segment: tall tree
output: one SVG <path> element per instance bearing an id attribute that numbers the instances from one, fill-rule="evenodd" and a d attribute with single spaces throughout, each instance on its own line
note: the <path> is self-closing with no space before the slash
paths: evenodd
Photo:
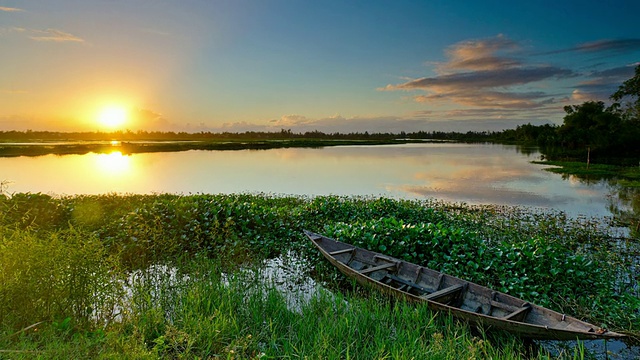
<path id="1" fill-rule="evenodd" d="M 557 130 L 566 146 L 573 149 L 588 146 L 599 149 L 606 149 L 617 143 L 620 127 L 621 118 L 617 114 L 607 109 L 602 101 L 589 101 L 579 105 L 565 106 L 564 110 L 567 114 L 564 118 L 564 124 Z"/>
<path id="2" fill-rule="evenodd" d="M 625 81 L 610 98 L 615 101 L 618 102 L 626 98 L 627 100 L 626 117 L 630 119 L 638 121 L 640 118 L 640 64 L 635 69 L 635 75 L 631 78 Z"/>

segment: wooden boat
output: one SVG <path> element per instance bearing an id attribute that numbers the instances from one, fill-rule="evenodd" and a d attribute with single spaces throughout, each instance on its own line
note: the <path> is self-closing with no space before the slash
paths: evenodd
<path id="1" fill-rule="evenodd" d="M 305 233 L 324 256 L 346 276 L 354 278 L 361 284 L 375 287 L 387 293 L 400 296 L 411 301 L 426 303 L 432 310 L 446 312 L 475 326 L 481 326 L 487 329 L 501 329 L 525 338 L 566 340 L 587 339 L 611 339 L 625 337 L 625 335 L 603 329 L 573 317 L 532 304 L 520 299 L 443 273 L 345 243 L 305 230 Z"/>

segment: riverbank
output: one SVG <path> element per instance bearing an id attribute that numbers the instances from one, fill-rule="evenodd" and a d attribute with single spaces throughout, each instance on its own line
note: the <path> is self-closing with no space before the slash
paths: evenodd
<path id="1" fill-rule="evenodd" d="M 119 152 L 124 155 L 129 154 L 161 152 L 175 152 L 193 150 L 217 150 L 221 151 L 238 150 L 262 150 L 284 148 L 317 148 L 321 147 L 357 145 L 364 146 L 403 144 L 415 142 L 425 142 L 416 140 L 350 140 L 296 139 L 262 140 L 236 140 L 232 141 L 224 140 L 200 141 L 117 141 L 57 142 L 10 142 L 0 143 L 0 157 L 59 155 L 69 155 L 73 154 L 80 155 L 90 153 L 106 154 L 115 152 Z"/>
<path id="2" fill-rule="evenodd" d="M 108 356 L 116 353 L 145 358 L 188 356 L 242 358 L 291 356 L 344 357 L 366 354 L 371 357 L 471 356 L 501 358 L 523 357 L 528 348 L 510 335 L 476 333 L 463 324 L 409 305 L 395 304 L 346 280 L 314 251 L 300 231 L 305 228 L 337 237 L 345 241 L 375 241 L 371 246 L 384 246 L 391 255 L 398 251 L 408 260 L 438 268 L 459 276 L 619 331 L 639 333 L 638 243 L 613 238 L 606 230 L 590 222 L 508 207 L 470 206 L 442 202 L 340 197 L 275 197 L 263 195 L 108 195 L 53 198 L 43 194 L 15 194 L 0 197 L 1 266 L 3 275 L 0 286 L 0 348 L 18 357 L 36 353 L 45 357 Z M 262 271 L 265 259 L 274 259 L 290 253 L 299 254 L 306 264 L 284 264 L 297 269 L 333 295 L 321 290 L 297 309 L 288 307 L 287 301 L 271 289 L 273 283 L 247 279 L 238 266 L 253 273 Z M 131 282 L 131 273 L 154 277 L 153 282 Z M 420 249 L 427 240 L 439 251 Z M 565 355 L 570 357 L 581 348 L 570 348 Z M 158 273 L 157 266 L 175 269 Z M 534 356 L 545 358 L 544 352 Z"/>
<path id="3" fill-rule="evenodd" d="M 566 175 L 573 175 L 583 179 L 597 180 L 608 179 L 614 179 L 623 182 L 624 186 L 635 187 L 640 187 L 640 166 L 629 167 L 603 164 L 588 164 L 584 162 L 566 161 L 535 161 L 532 163 L 543 165 L 552 166 L 545 170 L 556 173 Z"/>
<path id="4" fill-rule="evenodd" d="M 611 206 L 610 208 L 613 215 L 613 221 L 617 226 L 624 227 L 629 229 L 629 235 L 637 239 L 640 238 L 640 219 L 638 215 L 640 212 L 640 166 L 635 167 L 600 164 L 589 164 L 580 162 L 558 161 L 535 161 L 534 163 L 546 166 L 544 170 L 562 175 L 563 177 L 571 177 L 579 181 L 587 183 L 604 182 L 609 184 L 615 191 L 619 200 L 620 206 Z"/>

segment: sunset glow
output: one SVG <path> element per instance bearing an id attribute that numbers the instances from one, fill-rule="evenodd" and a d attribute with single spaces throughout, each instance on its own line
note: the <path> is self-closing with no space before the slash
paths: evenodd
<path id="1" fill-rule="evenodd" d="M 105 128 L 112 130 L 120 129 L 122 127 L 126 124 L 128 115 L 126 109 L 122 107 L 118 106 L 108 106 L 101 110 L 98 119 L 99 124 Z"/>
<path id="2" fill-rule="evenodd" d="M 120 151 L 116 151 L 108 154 L 99 154 L 95 156 L 96 162 L 96 166 L 99 171 L 107 174 L 111 176 L 122 176 L 130 171 L 130 157 L 122 154 Z"/>
<path id="3" fill-rule="evenodd" d="M 536 125 L 562 122 L 565 106 L 588 100 L 606 101 L 622 82 L 632 77 L 640 55 L 640 29 L 637 25 L 640 1 L 622 1 L 612 5 L 603 1 L 569 2 L 490 2 L 368 1 L 366 5 L 334 0 L 318 2 L 264 1 L 121 1 L 116 7 L 110 1 L 81 1 L 7 0 L 0 8 L 0 54 L 0 69 L 7 69 L 0 80 L 0 130 L 96 131 L 128 130 L 189 132 L 306 131 L 339 132 L 498 131 L 529 123 Z"/>

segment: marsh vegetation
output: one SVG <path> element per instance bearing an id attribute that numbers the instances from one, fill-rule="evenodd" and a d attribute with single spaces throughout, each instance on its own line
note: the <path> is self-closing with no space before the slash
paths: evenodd
<path id="1" fill-rule="evenodd" d="M 309 198 L 246 194 L 224 195 L 111 195 L 59 197 L 22 193 L 0 196 L 0 347 L 3 356 L 55 358 L 128 356 L 133 358 L 182 357 L 272 358 L 281 356 L 394 358 L 448 357 L 485 358 L 547 357 L 545 350 L 535 353 L 512 335 L 479 332 L 446 317 L 363 290 L 336 273 L 305 240 L 301 230 L 306 228 L 441 270 L 618 331 L 640 334 L 640 288 L 638 284 L 640 245 L 637 239 L 619 237 L 597 221 L 567 218 L 563 213 L 539 213 L 520 208 L 487 206 L 470 206 L 440 202 L 327 196 Z M 264 270 L 264 260 L 292 253 L 299 254 L 301 272 L 322 287 L 297 308 L 291 308 L 273 283 L 251 275 Z M 561 356 L 582 358 L 588 356 L 580 346 L 566 350 Z M 154 281 L 132 281 L 131 273 L 145 275 Z"/>

